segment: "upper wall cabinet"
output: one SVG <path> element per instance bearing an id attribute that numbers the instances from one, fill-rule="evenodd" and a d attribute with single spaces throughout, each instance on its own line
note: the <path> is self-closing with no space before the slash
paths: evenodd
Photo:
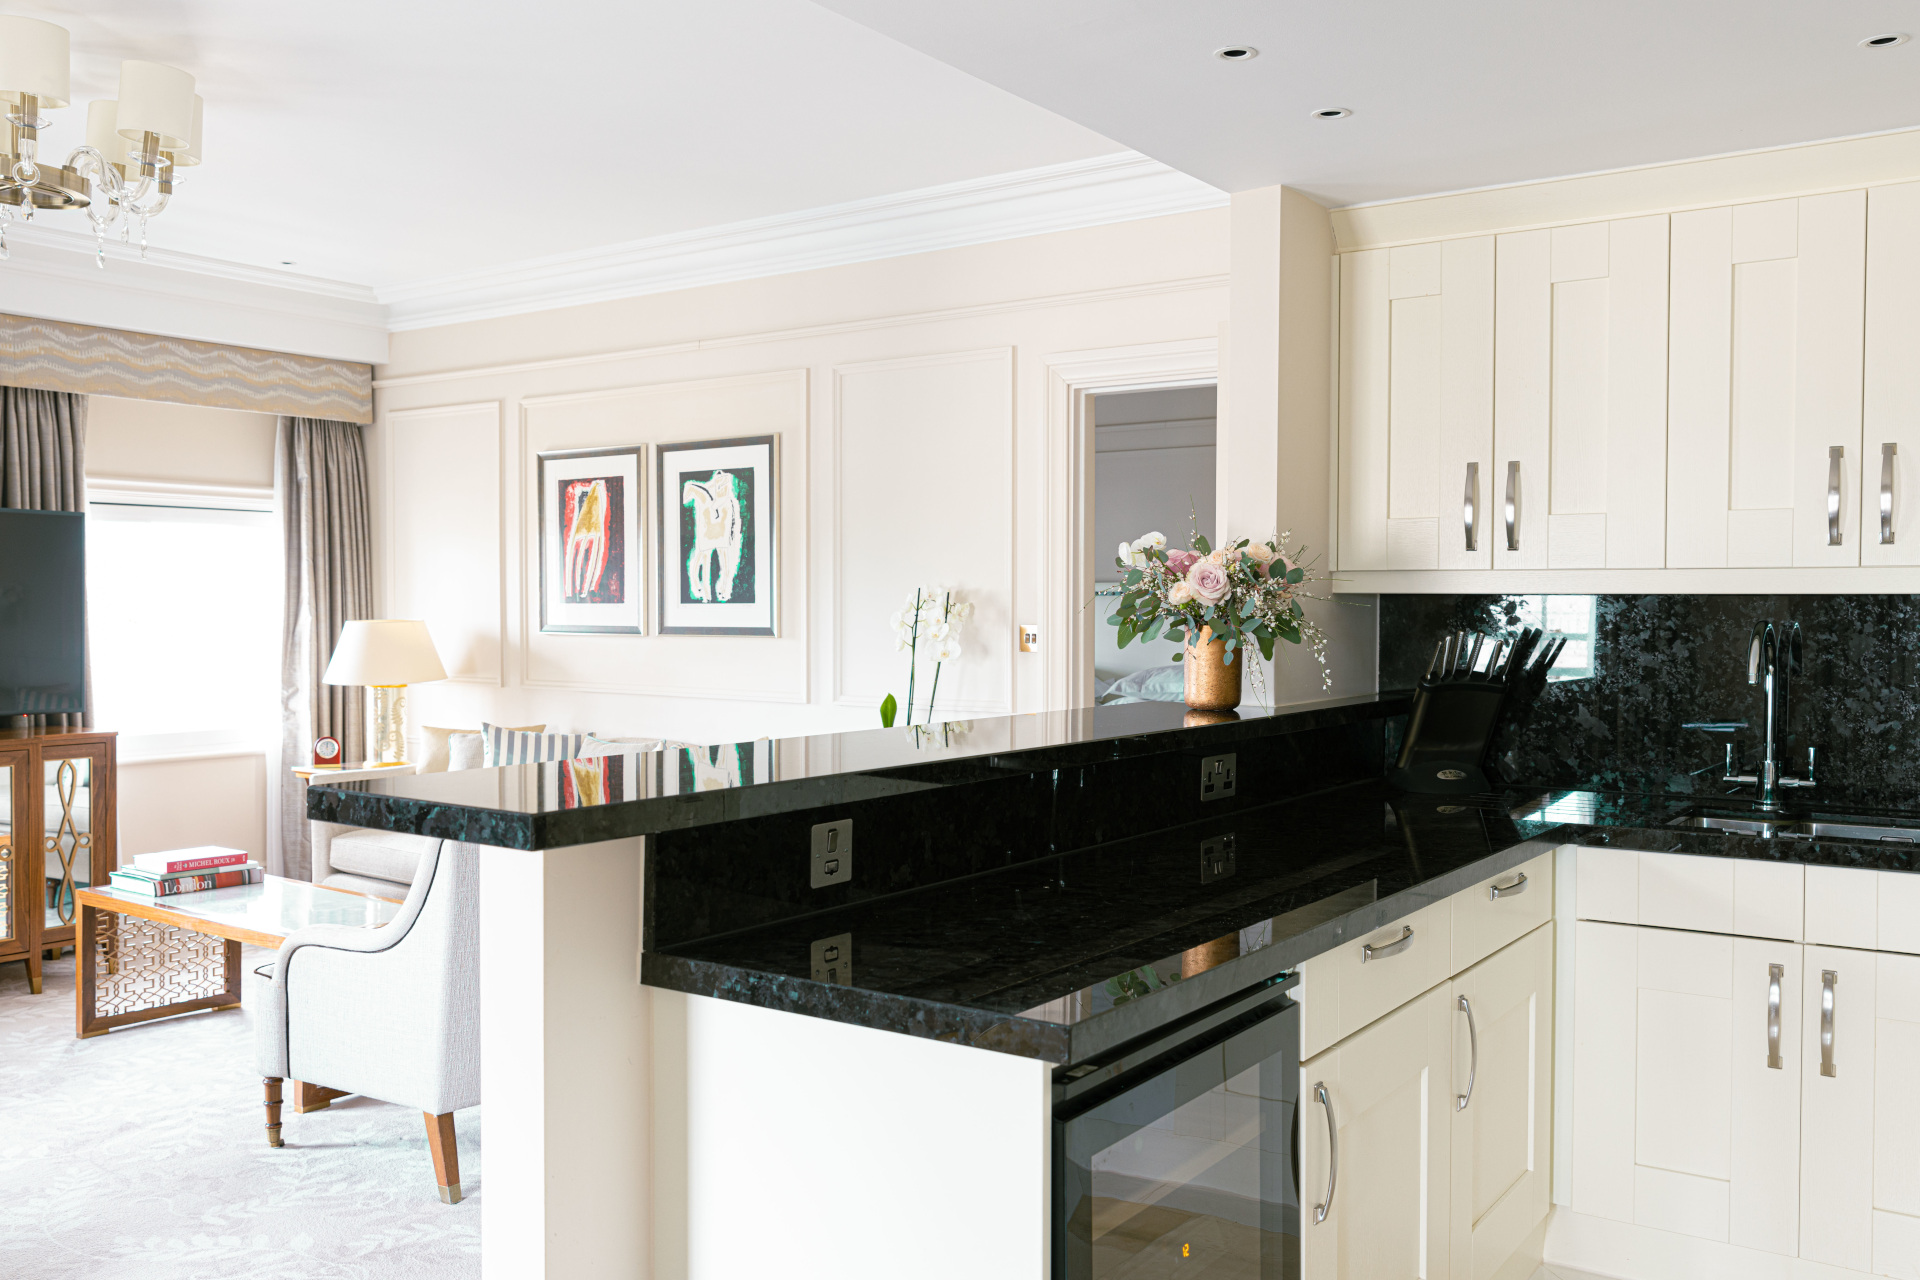
<path id="1" fill-rule="evenodd" d="M 1667 219 L 1663 216 L 1354 253 L 1341 259 L 1339 426 L 1339 566 L 1340 570 L 1657 567 L 1663 560 L 1666 492 L 1657 481 L 1666 440 Z"/>
<path id="2" fill-rule="evenodd" d="M 1920 262 L 1920 182 L 1875 188 L 1867 193 L 1866 314 L 1863 452 L 1862 464 L 1867 482 L 1859 528 L 1860 562 L 1868 564 L 1911 565 L 1920 563 L 1920 506 L 1909 505 L 1907 495 L 1920 498 L 1920 400 Z"/>
<path id="3" fill-rule="evenodd" d="M 1858 564 L 1861 392 L 1867 194 L 1856 191 L 1677 214 L 1672 218 L 1671 369 L 1667 480 L 1668 566 L 1679 568 Z"/>

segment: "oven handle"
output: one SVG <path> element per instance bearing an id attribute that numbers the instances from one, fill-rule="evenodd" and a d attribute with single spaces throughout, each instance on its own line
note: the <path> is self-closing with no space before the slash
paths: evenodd
<path id="1" fill-rule="evenodd" d="M 1326 1193 L 1324 1202 L 1316 1206 L 1314 1212 L 1314 1222 L 1317 1226 L 1325 1221 L 1333 1204 L 1337 1177 L 1337 1130 L 1335 1117 L 1328 1091 L 1323 1082 L 1316 1082 L 1314 1089 L 1318 1100 L 1325 1109 L 1328 1123 L 1329 1153 L 1329 1163 Z"/>

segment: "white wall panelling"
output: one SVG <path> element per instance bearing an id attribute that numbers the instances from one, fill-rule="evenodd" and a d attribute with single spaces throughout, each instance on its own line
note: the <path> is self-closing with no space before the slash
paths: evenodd
<path id="1" fill-rule="evenodd" d="M 521 683 L 527 686 L 649 695 L 802 702 L 807 698 L 806 558 L 808 429 L 806 370 L 787 371 L 522 399 L 519 457 Z M 650 445 L 764 434 L 779 435 L 776 571 L 779 581 L 777 637 L 769 638 L 722 636 L 610 636 L 542 633 L 539 629 L 538 453 L 550 451 L 637 444 Z M 658 560 L 654 530 L 659 515 L 655 452 L 647 450 L 640 545 L 650 633 L 658 627 Z"/>
<path id="2" fill-rule="evenodd" d="M 1056 691 L 1054 706 L 1091 704 L 1095 629 L 1106 625 L 1104 609 L 1087 603 L 1093 598 L 1096 558 L 1104 553 L 1093 541 L 1093 397 L 1096 393 L 1206 383 L 1219 377 L 1219 342 L 1209 337 L 1129 347 L 1060 353 L 1046 357 L 1047 430 L 1044 522 L 1050 544 L 1057 549 L 1040 570 L 1045 608 L 1042 650 L 1048 689 Z"/>
<path id="3" fill-rule="evenodd" d="M 940 706 L 950 713 L 1006 714 L 1014 710 L 1014 602 L 1017 591 L 1013 350 L 999 348 L 838 366 L 833 371 L 835 472 L 832 485 L 834 702 L 876 708 L 890 691 L 906 706 L 907 671 L 885 621 L 919 585 L 947 585 L 978 608 L 961 641 L 975 658 L 941 675 Z"/>
<path id="4" fill-rule="evenodd" d="M 504 645 L 501 453 L 501 403 L 489 402 L 396 411 L 387 415 L 381 438 L 385 474 L 413 477 L 405 486 L 388 485 L 381 491 L 385 616 L 425 619 L 451 679 L 500 686 Z"/>

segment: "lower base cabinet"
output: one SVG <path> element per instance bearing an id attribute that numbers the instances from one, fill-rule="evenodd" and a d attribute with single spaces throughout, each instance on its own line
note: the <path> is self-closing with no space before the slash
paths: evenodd
<path id="1" fill-rule="evenodd" d="M 1312 1280 L 1482 1280 L 1493 1275 L 1548 1213 L 1553 926 L 1549 923 L 1305 1062 L 1300 1081 L 1302 1273 Z"/>

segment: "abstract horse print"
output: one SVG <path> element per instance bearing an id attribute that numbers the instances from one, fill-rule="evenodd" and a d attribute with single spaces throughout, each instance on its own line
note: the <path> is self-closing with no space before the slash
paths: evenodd
<path id="1" fill-rule="evenodd" d="M 688 480 L 683 483 L 682 503 L 693 510 L 694 537 L 687 555 L 687 590 L 694 600 L 709 603 L 730 601 L 734 591 L 744 547 L 745 516 L 742 504 L 746 483 L 728 471 L 715 471 L 705 480 Z M 717 555 L 717 571 L 712 562 Z"/>

